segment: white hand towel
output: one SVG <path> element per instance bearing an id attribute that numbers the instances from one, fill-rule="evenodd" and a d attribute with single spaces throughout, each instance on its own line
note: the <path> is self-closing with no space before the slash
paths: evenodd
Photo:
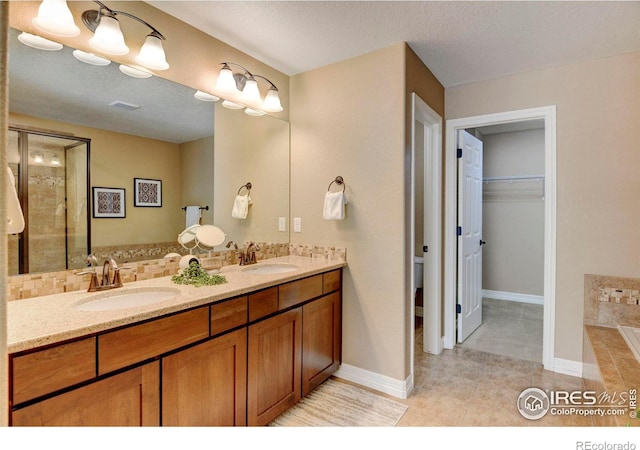
<path id="1" fill-rule="evenodd" d="M 6 228 L 7 230 L 7 234 L 17 234 L 23 232 L 25 225 L 24 218 L 15 187 L 15 178 L 10 168 L 6 167 L 7 172 L 6 183 L 6 206 L 7 218 L 5 219 L 7 222 Z"/>
<path id="2" fill-rule="evenodd" d="M 232 211 L 232 217 L 238 219 L 246 219 L 248 212 L 249 205 L 252 203 L 249 195 L 237 195 L 235 199 L 234 204 Z"/>
<path id="3" fill-rule="evenodd" d="M 327 192 L 325 196 L 324 204 L 323 217 L 326 220 L 343 220 L 345 216 L 345 210 L 344 206 L 346 203 L 346 199 L 343 191 L 337 192 Z"/>
<path id="4" fill-rule="evenodd" d="M 191 226 L 196 225 L 200 223 L 201 214 L 201 210 L 199 206 L 187 206 L 186 213 L 186 224 L 185 229 Z"/>

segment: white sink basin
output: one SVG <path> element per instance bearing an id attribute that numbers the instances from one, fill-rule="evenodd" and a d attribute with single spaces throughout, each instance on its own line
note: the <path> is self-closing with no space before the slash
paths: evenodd
<path id="1" fill-rule="evenodd" d="M 282 263 L 280 264 L 274 263 L 270 264 L 260 264 L 243 269 L 243 271 L 252 274 L 274 274 L 290 272 L 300 269 L 298 268 L 300 267 L 294 264 Z"/>
<path id="2" fill-rule="evenodd" d="M 179 291 L 174 289 L 156 289 L 128 291 L 119 291 L 117 289 L 93 300 L 75 305 L 75 309 L 82 311 L 111 311 L 148 305 L 169 299 L 179 294 Z"/>

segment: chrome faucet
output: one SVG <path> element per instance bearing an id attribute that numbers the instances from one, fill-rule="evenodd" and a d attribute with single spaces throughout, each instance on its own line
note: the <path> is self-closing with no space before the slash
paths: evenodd
<path id="1" fill-rule="evenodd" d="M 89 269 L 85 271 L 77 272 L 78 275 L 90 274 L 91 276 L 88 292 L 92 292 L 117 288 L 123 286 L 120 275 L 120 269 L 114 259 L 110 258 L 103 263 L 102 280 L 98 283 L 97 266 L 97 259 L 94 254 L 89 254 L 86 260 L 90 267 Z M 113 276 L 110 276 L 110 271 L 113 271 Z"/>

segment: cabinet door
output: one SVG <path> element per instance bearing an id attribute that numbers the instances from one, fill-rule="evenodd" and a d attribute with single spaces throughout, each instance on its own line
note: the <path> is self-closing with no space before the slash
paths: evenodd
<path id="1" fill-rule="evenodd" d="M 155 426 L 160 425 L 159 414 L 159 365 L 157 361 L 95 382 L 12 412 L 12 425 L 17 426 Z"/>
<path id="2" fill-rule="evenodd" d="M 303 343 L 302 366 L 302 396 L 306 395 L 323 382 L 339 368 L 341 357 L 341 309 L 340 292 L 335 292 L 303 306 Z"/>
<path id="3" fill-rule="evenodd" d="M 248 352 L 248 425 L 265 425 L 300 400 L 302 317 L 302 307 L 294 309 L 249 326 Z"/>
<path id="4" fill-rule="evenodd" d="M 246 426 L 246 364 L 247 328 L 238 330 L 171 355 L 162 359 L 162 426 Z"/>

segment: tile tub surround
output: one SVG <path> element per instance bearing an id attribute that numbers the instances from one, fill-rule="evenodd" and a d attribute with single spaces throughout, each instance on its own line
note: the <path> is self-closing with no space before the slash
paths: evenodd
<path id="1" fill-rule="evenodd" d="M 77 275 L 80 269 L 53 272 L 18 275 L 8 277 L 7 292 L 7 300 L 12 301 L 61 293 L 87 290 L 90 275 Z M 121 263 L 121 261 L 129 261 L 129 257 L 141 255 L 134 255 L 131 250 L 118 251 L 116 247 L 100 249 L 103 255 L 98 257 L 98 261 L 103 261 L 108 255 L 112 255 L 123 269 L 121 273 L 122 281 L 126 284 L 136 281 L 168 276 L 176 274 L 179 269 L 178 264 L 180 258 L 163 258 Z M 260 250 L 256 254 L 258 260 L 269 259 L 289 255 L 306 256 L 316 259 L 334 261 L 346 261 L 346 249 L 339 247 L 328 247 L 282 243 L 269 243 L 259 242 Z M 234 250 L 226 250 L 197 255 L 206 269 L 218 269 L 222 267 L 238 263 Z M 167 254 L 171 248 L 155 244 L 151 244 L 143 252 L 146 256 L 152 251 L 158 254 Z M 187 254 L 181 247 L 177 253 Z"/>
<path id="2" fill-rule="evenodd" d="M 606 392 L 610 395 L 616 393 L 627 392 L 631 389 L 640 390 L 640 365 L 617 328 L 586 325 L 584 334 L 583 357 L 583 381 L 586 389 L 598 392 Z M 594 416 L 594 424 L 602 426 L 640 426 L 640 418 L 632 419 L 627 415 L 602 417 Z"/>
<path id="3" fill-rule="evenodd" d="M 637 304 L 638 292 L 640 292 L 640 279 L 587 274 L 584 277 L 584 324 L 611 327 L 615 327 L 619 325 L 636 327 L 640 325 L 640 305 Z"/>
<path id="4" fill-rule="evenodd" d="M 119 310 L 90 312 L 77 310 L 73 306 L 104 296 L 105 292 L 90 293 L 83 291 L 65 293 L 22 300 L 7 303 L 7 338 L 8 352 L 13 353 L 63 341 L 169 314 L 287 282 L 346 266 L 346 262 L 298 256 L 282 256 L 268 262 L 295 264 L 300 268 L 292 272 L 271 274 L 251 274 L 242 270 L 246 267 L 236 265 L 223 267 L 220 272 L 228 279 L 226 284 L 199 287 L 179 285 L 174 284 L 168 276 L 135 282 L 107 292 L 115 295 L 142 289 L 155 288 L 171 288 L 180 291 L 175 297 L 150 305 Z"/>

